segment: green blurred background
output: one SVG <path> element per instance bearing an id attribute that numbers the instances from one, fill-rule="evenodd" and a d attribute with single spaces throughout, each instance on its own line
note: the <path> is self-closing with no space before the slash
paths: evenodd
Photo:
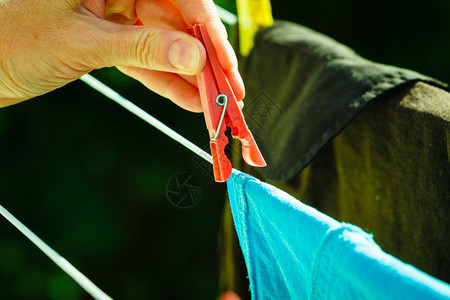
<path id="1" fill-rule="evenodd" d="M 78 81 L 47 95 L 0 110 L 0 200 L 2 204 L 110 295 L 118 299 L 215 299 L 218 277 L 217 240 L 226 185 L 214 183 L 210 174 L 192 153 L 84 84 Z M 284 1 L 272 1 L 273 17 L 300 23 L 326 34 L 351 47 L 368 59 L 415 70 L 445 82 L 450 83 L 450 0 L 432 0 L 424 2 L 399 0 Z M 87 299 L 91 298 L 4 219 L 0 219 L 0 299 Z M 186 112 L 112 68 L 94 71 L 94 75 L 204 149 L 208 144 L 208 137 L 202 115 Z M 166 196 L 167 183 L 179 172 L 193 173 L 201 183 L 203 194 L 199 204 L 192 208 L 183 210 L 171 205 Z M 216 2 L 235 13 L 235 2 L 223 0 Z"/>

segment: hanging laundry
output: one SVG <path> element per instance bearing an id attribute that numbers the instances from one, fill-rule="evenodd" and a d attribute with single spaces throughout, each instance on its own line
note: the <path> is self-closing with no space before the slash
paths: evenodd
<path id="1" fill-rule="evenodd" d="M 234 170 L 228 182 L 228 190 L 232 215 L 247 268 L 251 294 L 253 299 L 450 299 L 450 285 L 436 279 L 384 252 L 374 241 L 371 235 L 350 224 L 339 222 L 302 203 L 288 194 L 268 184 L 262 182 L 246 174 Z"/>
<path id="2" fill-rule="evenodd" d="M 259 169 L 249 167 L 240 161 L 238 147 L 232 148 L 234 166 L 266 182 L 271 183 L 335 219 L 352 223 L 375 234 L 377 243 L 387 252 L 439 279 L 450 283 L 450 246 L 448 235 L 450 228 L 450 169 L 448 146 L 450 142 L 450 90 L 448 85 L 413 71 L 376 63 L 363 58 L 346 46 L 316 31 L 295 23 L 276 21 L 273 26 L 260 30 L 255 39 L 255 46 L 249 56 L 239 64 L 246 87 L 246 95 L 244 111 L 247 122 L 267 163 L 267 167 Z M 237 254 L 231 261 L 231 254 L 240 251 L 232 238 L 234 231 L 230 222 L 225 224 L 222 238 L 227 238 L 231 245 L 223 249 L 221 275 L 224 291 L 238 285 L 246 279 Z M 223 219 L 232 217 L 227 206 Z"/>

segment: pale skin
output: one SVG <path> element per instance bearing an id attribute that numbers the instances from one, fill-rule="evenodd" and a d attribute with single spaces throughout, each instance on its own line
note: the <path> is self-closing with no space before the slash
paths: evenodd
<path id="1" fill-rule="evenodd" d="M 0 0 L 0 107 L 8 106 L 46 93 L 63 86 L 94 69 L 116 66 L 124 73 L 138 80 L 150 89 L 186 109 L 195 112 L 201 112 L 200 98 L 194 75 L 201 71 L 205 63 L 206 55 L 204 47 L 198 40 L 186 33 L 187 25 L 198 23 L 205 24 L 214 46 L 220 62 L 238 99 L 242 99 L 244 95 L 244 86 L 237 69 L 236 55 L 228 42 L 226 31 L 219 18 L 212 0 L 34 0 Z M 138 18 L 145 26 L 134 26 Z"/>

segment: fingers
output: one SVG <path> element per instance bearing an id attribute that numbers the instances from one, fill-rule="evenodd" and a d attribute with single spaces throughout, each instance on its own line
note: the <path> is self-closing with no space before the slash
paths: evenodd
<path id="1" fill-rule="evenodd" d="M 105 8 L 105 15 L 106 19 L 111 21 L 117 23 L 128 25 L 136 24 L 137 17 L 135 9 L 135 0 L 107 0 Z"/>
<path id="2" fill-rule="evenodd" d="M 242 100 L 244 98 L 245 94 L 245 90 L 243 81 L 236 67 L 230 71 L 226 73 L 227 78 L 238 101 Z"/>
<path id="3" fill-rule="evenodd" d="M 242 79 L 236 67 L 237 63 L 234 51 L 226 39 L 227 37 L 226 31 L 223 25 L 220 21 L 215 7 L 210 5 L 211 1 L 191 1 L 194 6 L 188 5 L 183 6 L 185 3 L 181 1 L 176 2 L 182 5 L 180 7 L 188 10 L 184 12 L 188 23 L 192 24 L 197 23 L 206 23 L 209 27 L 208 31 L 212 40 L 219 32 L 219 38 L 215 38 L 215 44 L 220 46 L 215 48 L 219 59 L 225 57 L 232 56 L 232 62 L 225 62 L 226 67 L 224 67 L 229 81 L 233 89 L 238 100 L 243 99 L 245 93 Z M 136 10 L 139 18 L 144 24 L 164 27 L 184 31 L 186 30 L 186 23 L 183 18 L 182 13 L 173 0 L 155 0 L 151 1 L 145 0 L 136 0 Z M 201 11 L 207 12 L 207 16 L 197 17 Z M 199 8 L 198 4 L 201 4 Z M 191 17 L 192 13 L 194 17 Z"/>
<path id="4" fill-rule="evenodd" d="M 233 89 L 238 100 L 242 100 L 245 94 L 245 89 L 243 81 L 237 69 L 237 59 L 234 51 L 227 39 L 227 32 L 219 17 L 217 10 L 214 4 L 211 0 L 175 0 L 185 21 L 188 25 L 199 23 L 205 25 L 216 52 L 220 64 L 227 74 L 228 79 Z"/>
<path id="5" fill-rule="evenodd" d="M 179 76 L 185 80 L 193 86 L 196 86 L 194 87 L 198 88 L 198 82 L 196 76 L 188 75 L 179 74 Z"/>
<path id="6" fill-rule="evenodd" d="M 195 24 L 197 23 L 205 25 L 212 42 L 216 50 L 219 61 L 224 70 L 229 71 L 236 67 L 237 67 L 237 60 L 233 49 L 227 40 L 227 33 L 225 28 L 221 21 L 214 3 L 210 0 L 175 0 L 185 21 L 189 25 Z"/>
<path id="7" fill-rule="evenodd" d="M 198 89 L 176 74 L 150 70 L 133 67 L 118 67 L 122 72 L 138 80 L 153 91 L 164 97 L 168 98 L 180 107 L 193 112 L 201 112 L 202 110 L 199 92 Z"/>
<path id="8" fill-rule="evenodd" d="M 82 30 L 84 39 L 80 44 L 88 48 L 84 53 L 88 61 L 86 65 L 93 68 L 99 68 L 107 66 L 128 66 L 119 68 L 129 75 L 139 80 L 148 87 L 161 95 L 170 99 L 185 109 L 193 111 L 202 111 L 195 78 L 191 76 L 196 74 L 202 70 L 206 59 L 205 49 L 199 41 L 185 32 L 187 24 L 202 23 L 206 26 L 217 55 L 238 100 L 244 98 L 244 85 L 236 67 L 236 57 L 232 48 L 226 39 L 226 31 L 221 22 L 213 2 L 209 0 L 151 0 L 136 0 L 135 7 L 132 0 L 121 0 L 117 1 L 107 0 L 106 4 L 107 18 L 114 18 L 115 14 L 125 16 L 119 22 L 125 23 L 138 17 L 147 26 L 125 26 L 97 18 L 85 18 L 89 26 Z"/>
<path id="9" fill-rule="evenodd" d="M 137 67 L 160 71 L 171 72 L 189 75 L 194 75 L 201 71 L 204 65 L 206 58 L 205 50 L 200 41 L 186 33 L 174 30 L 151 26 L 126 26 L 99 19 L 89 21 L 96 22 L 93 26 L 89 26 L 83 33 L 82 38 L 86 40 L 81 43 L 88 46 L 88 53 L 85 53 L 94 61 L 90 62 L 94 68 L 119 65 Z"/>
<path id="10" fill-rule="evenodd" d="M 178 8 L 175 3 L 171 0 L 154 0 L 150 1 L 146 0 L 136 0 L 136 11 L 139 18 L 144 24 L 169 28 L 181 31 L 186 31 L 187 26 Z"/>

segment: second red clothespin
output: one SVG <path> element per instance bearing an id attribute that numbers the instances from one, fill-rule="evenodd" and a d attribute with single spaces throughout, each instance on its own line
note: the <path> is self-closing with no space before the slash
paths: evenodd
<path id="1" fill-rule="evenodd" d="M 233 137 L 239 139 L 242 145 L 242 155 L 245 161 L 250 165 L 260 167 L 266 166 L 265 161 L 246 123 L 240 107 L 226 76 L 219 62 L 214 48 L 204 25 L 202 24 L 196 24 L 188 27 L 188 32 L 202 42 L 205 47 L 207 54 L 207 59 L 204 69 L 197 76 L 198 83 L 205 120 L 210 137 L 210 144 L 213 161 L 214 177 L 217 182 L 223 182 L 227 180 L 231 174 L 232 170 L 232 166 L 224 151 L 225 147 L 228 143 L 228 139 L 225 134 L 227 127 L 231 127 L 231 133 Z"/>

